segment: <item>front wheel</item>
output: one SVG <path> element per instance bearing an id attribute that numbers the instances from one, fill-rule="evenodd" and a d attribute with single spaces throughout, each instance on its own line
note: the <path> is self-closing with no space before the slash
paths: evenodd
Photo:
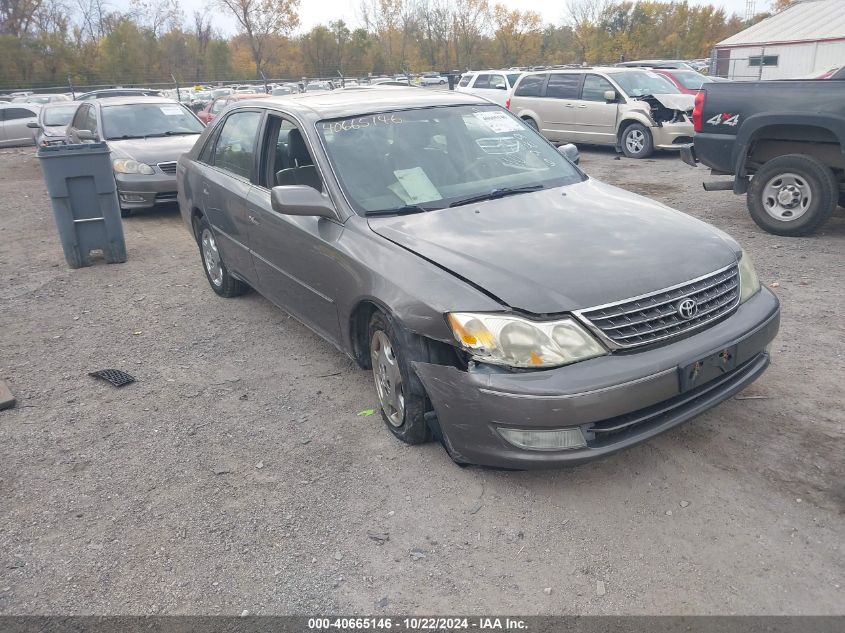
<path id="1" fill-rule="evenodd" d="M 369 326 L 370 356 L 376 392 L 382 416 L 388 428 L 395 437 L 408 444 L 420 444 L 431 440 L 431 434 L 424 417 L 426 410 L 426 396 L 423 387 L 410 365 L 412 352 L 405 343 L 410 335 L 406 334 L 387 315 L 376 311 L 371 318 Z"/>
<path id="2" fill-rule="evenodd" d="M 835 210 L 839 199 L 839 187 L 832 170 L 816 158 L 808 155 L 793 154 L 777 157 L 765 163 L 753 177 L 747 195 L 747 206 L 752 218 L 758 226 L 770 233 L 783 236 L 801 236 L 810 234 L 826 221 Z"/>
<path id="3" fill-rule="evenodd" d="M 654 150 L 653 143 L 653 139 L 650 130 L 642 124 L 638 123 L 633 123 L 627 127 L 623 133 L 621 141 L 622 150 L 626 157 L 637 159 L 642 159 L 651 156 Z"/>
<path id="4" fill-rule="evenodd" d="M 535 131 L 539 132 L 539 127 L 536 121 L 532 118 L 528 117 L 524 117 L 522 120 L 530 127 Z"/>

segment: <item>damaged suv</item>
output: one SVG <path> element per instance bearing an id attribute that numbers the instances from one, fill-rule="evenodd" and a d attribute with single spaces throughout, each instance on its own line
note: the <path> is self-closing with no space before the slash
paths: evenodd
<path id="1" fill-rule="evenodd" d="M 631 158 L 647 158 L 657 149 L 678 150 L 693 139 L 691 114 L 694 104 L 694 96 L 682 94 L 674 84 L 659 74 L 643 68 L 586 68 L 528 73 L 520 78 L 508 103 L 508 108 L 551 141 L 611 145 Z"/>
<path id="2" fill-rule="evenodd" d="M 361 89 L 242 101 L 219 116 L 178 163 L 178 197 L 182 216 L 197 241 L 203 268 L 214 293 L 231 298 L 252 287 L 372 371 L 377 401 L 388 430 L 411 445 L 437 438 L 456 462 L 523 468 L 575 463 L 611 453 L 666 431 L 732 396 L 760 376 L 769 364 L 769 345 L 779 329 L 779 304 L 774 295 L 759 283 L 750 259 L 728 235 L 668 207 L 589 178 L 578 168 L 573 146 L 556 148 L 511 113 L 475 95 L 412 89 Z"/>

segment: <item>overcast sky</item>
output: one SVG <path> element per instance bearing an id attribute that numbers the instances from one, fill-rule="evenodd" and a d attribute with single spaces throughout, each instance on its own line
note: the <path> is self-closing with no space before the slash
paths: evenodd
<path id="1" fill-rule="evenodd" d="M 300 31 L 306 31 L 318 24 L 340 19 L 353 27 L 360 25 L 357 9 L 360 5 L 360 0 L 300 0 Z M 565 0 L 490 0 L 491 4 L 500 3 L 513 8 L 535 11 L 541 15 L 545 23 L 561 24 L 565 10 Z M 180 0 L 181 6 L 188 20 L 197 8 L 214 14 L 213 22 L 220 31 L 227 35 L 233 34 L 236 30 L 234 18 L 226 15 L 220 10 L 214 7 L 214 0 Z M 747 0 L 689 0 L 693 4 L 713 4 L 724 7 L 728 12 L 744 15 Z M 770 0 L 755 0 L 757 12 L 768 9 Z M 129 0 L 110 0 L 115 7 L 125 8 L 129 6 Z"/>

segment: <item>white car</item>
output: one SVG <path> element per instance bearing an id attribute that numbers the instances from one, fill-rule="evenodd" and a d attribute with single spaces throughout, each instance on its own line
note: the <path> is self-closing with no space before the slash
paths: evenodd
<path id="1" fill-rule="evenodd" d="M 473 94 L 484 97 L 493 102 L 504 107 L 517 81 L 523 72 L 517 71 L 487 70 L 467 72 L 463 74 L 456 88 L 457 91 Z"/>
<path id="2" fill-rule="evenodd" d="M 439 73 L 430 72 L 426 73 L 423 73 L 420 78 L 420 85 L 445 85 L 448 81 L 447 77 L 441 76 Z"/>

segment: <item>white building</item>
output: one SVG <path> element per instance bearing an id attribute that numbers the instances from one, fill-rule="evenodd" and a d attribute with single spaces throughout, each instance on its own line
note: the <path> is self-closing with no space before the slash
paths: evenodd
<path id="1" fill-rule="evenodd" d="M 815 77 L 833 68 L 845 65 L 845 0 L 798 0 L 784 10 L 717 44 L 714 51 L 715 74 L 732 79 L 745 80 Z"/>

